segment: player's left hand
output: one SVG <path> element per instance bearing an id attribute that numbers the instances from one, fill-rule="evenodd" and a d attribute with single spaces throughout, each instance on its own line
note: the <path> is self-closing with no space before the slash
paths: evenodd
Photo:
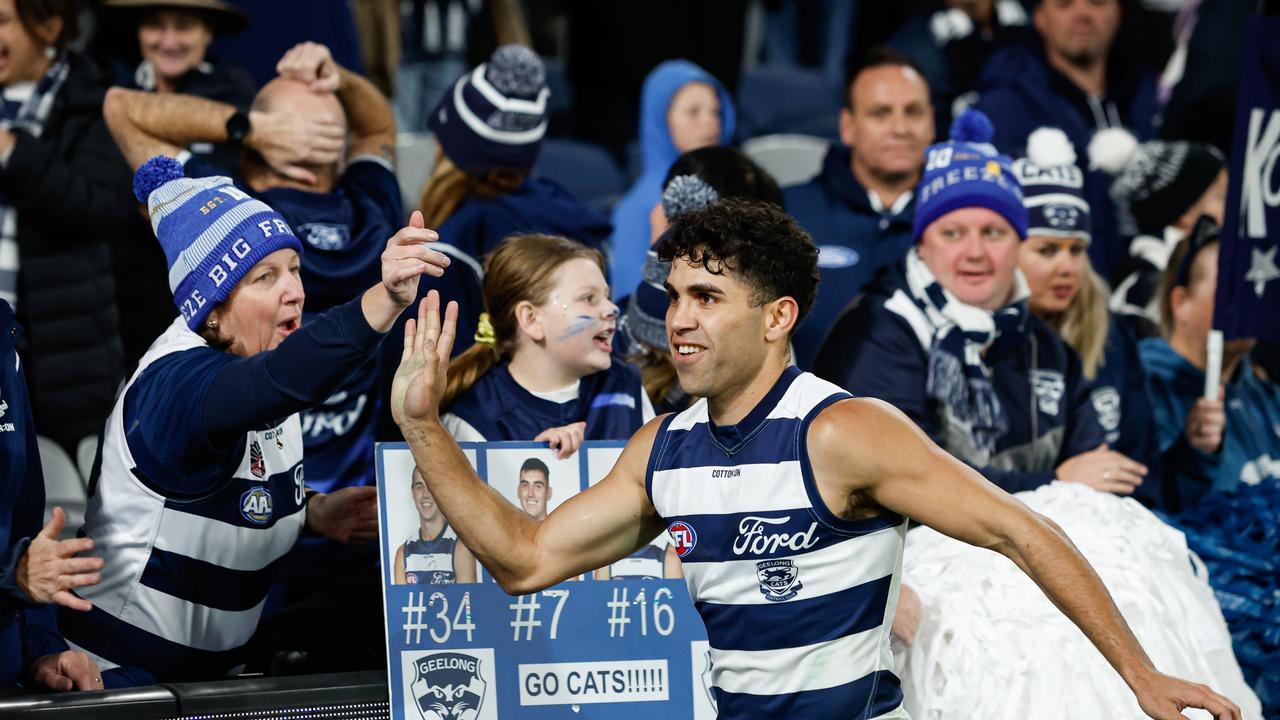
<path id="1" fill-rule="evenodd" d="M 28 671 L 33 684 L 40 687 L 63 692 L 73 690 L 103 690 L 101 672 L 94 662 L 84 652 L 68 651 L 41 656 L 34 661 Z"/>
<path id="2" fill-rule="evenodd" d="M 547 442 L 550 448 L 557 451 L 557 459 L 565 459 L 571 456 L 584 442 L 586 422 L 576 422 L 571 424 L 546 429 L 534 438 L 534 442 Z"/>
<path id="3" fill-rule="evenodd" d="M 343 544 L 365 543 L 376 539 L 378 530 L 377 519 L 377 492 L 375 487 L 359 486 L 340 489 L 332 493 L 314 495 L 307 505 L 307 524 L 312 531 Z"/>
<path id="4" fill-rule="evenodd" d="M 1189 682 L 1153 671 L 1146 678 L 1136 683 L 1133 688 L 1142 709 L 1148 716 L 1157 720 L 1183 720 L 1186 716 L 1180 712 L 1191 707 L 1209 711 L 1216 720 L 1241 720 L 1242 716 L 1239 707 L 1226 698 L 1204 685 Z"/>

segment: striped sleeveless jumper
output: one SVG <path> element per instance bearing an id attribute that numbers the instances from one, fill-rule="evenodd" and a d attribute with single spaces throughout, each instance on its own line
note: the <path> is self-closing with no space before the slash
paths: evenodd
<path id="1" fill-rule="evenodd" d="M 906 519 L 893 513 L 851 522 L 831 514 L 818 492 L 807 453 L 806 434 L 809 424 L 825 407 L 850 396 L 838 387 L 789 367 L 759 404 L 736 426 L 713 427 L 705 399 L 663 422 L 655 441 L 646 476 L 646 490 L 676 545 L 691 596 L 706 625 L 711 651 L 711 679 L 720 719 L 897 720 L 907 718 L 889 644 L 891 620 L 898 593 Z"/>
<path id="2" fill-rule="evenodd" d="M 178 318 L 143 357 L 126 391 L 121 393 L 106 426 L 100 474 L 82 533 L 96 541 L 91 555 L 105 559 L 101 582 L 75 591 L 94 605 L 88 613 L 69 611 L 60 616 L 60 626 L 73 647 L 86 651 L 103 670 L 121 666 L 142 668 L 160 681 L 222 675 L 242 661 L 240 653 L 256 629 L 278 561 L 295 543 L 305 522 L 303 448 L 299 418 L 293 414 L 276 425 L 247 431 L 219 489 L 198 497 L 170 497 L 158 491 L 149 480 L 181 471 L 163 466 L 125 422 L 128 392 L 149 366 L 175 353 L 208 353 L 207 344 Z"/>

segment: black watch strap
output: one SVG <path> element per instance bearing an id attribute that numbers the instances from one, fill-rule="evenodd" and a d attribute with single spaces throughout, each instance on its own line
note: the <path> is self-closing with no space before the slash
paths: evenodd
<path id="1" fill-rule="evenodd" d="M 249 117 L 247 113 L 237 110 L 234 114 L 229 117 L 225 125 L 226 135 L 228 144 L 238 147 L 242 146 L 251 129 Z"/>

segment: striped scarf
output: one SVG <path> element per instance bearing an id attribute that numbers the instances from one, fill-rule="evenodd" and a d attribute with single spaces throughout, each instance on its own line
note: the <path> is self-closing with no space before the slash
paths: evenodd
<path id="1" fill-rule="evenodd" d="M 1015 293 L 1008 305 L 994 312 L 963 303 L 939 284 L 914 248 L 907 256 L 906 277 L 911 298 L 925 315 L 932 329 L 932 337 L 924 348 L 930 356 L 926 392 L 940 406 L 948 451 L 975 465 L 986 465 L 994 451 L 997 440 L 1009 430 L 1008 418 L 995 392 L 983 354 L 1004 332 L 1023 332 L 1027 321 L 1029 289 L 1021 271 L 1015 270 Z"/>
<path id="2" fill-rule="evenodd" d="M 0 110 L 0 127 L 11 130 L 23 129 L 36 139 L 40 137 L 58 92 L 65 81 L 69 71 L 69 66 L 64 55 L 53 62 L 45 74 L 31 89 L 29 95 L 24 92 L 27 88 L 12 86 L 4 88 L 3 106 Z M 5 196 L 0 195 L 0 299 L 7 300 L 16 310 L 19 263 L 17 236 L 18 213 Z"/>

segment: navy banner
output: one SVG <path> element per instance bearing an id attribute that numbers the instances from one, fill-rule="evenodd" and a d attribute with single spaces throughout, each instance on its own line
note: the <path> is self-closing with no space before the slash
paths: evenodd
<path id="1" fill-rule="evenodd" d="M 1275 341 L 1280 340 L 1280 280 L 1277 253 L 1280 237 L 1280 17 L 1251 17 L 1246 32 L 1235 124 L 1227 201 L 1220 255 L 1214 326 L 1224 331 L 1227 338 L 1252 337 Z"/>
<path id="2" fill-rule="evenodd" d="M 691 602 L 673 548 L 681 541 L 664 534 L 630 557 L 541 592 L 517 597 L 507 596 L 458 540 L 416 472 L 406 444 L 378 444 L 377 465 L 389 685 L 392 720 L 479 720 L 559 718 L 646 720 L 654 717 L 709 720 L 715 717 L 705 628 Z M 522 510 L 538 520 L 572 496 L 603 479 L 623 449 L 621 442 L 590 442 L 568 459 L 559 461 L 544 443 L 462 443 L 463 449 L 480 477 Z"/>

